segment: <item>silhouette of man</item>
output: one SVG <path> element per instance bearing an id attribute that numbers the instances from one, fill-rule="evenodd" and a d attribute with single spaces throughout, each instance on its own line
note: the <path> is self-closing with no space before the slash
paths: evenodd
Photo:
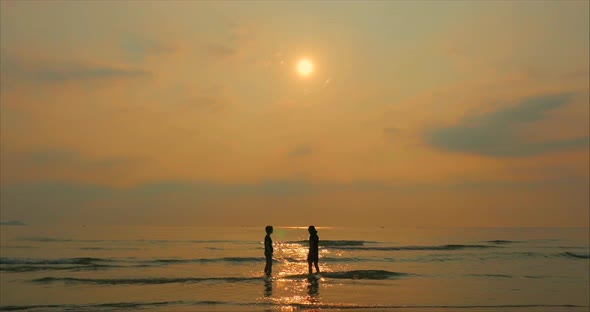
<path id="1" fill-rule="evenodd" d="M 319 238 L 317 234 L 317 231 L 313 225 L 308 227 L 308 231 L 310 235 L 309 240 L 309 251 L 307 259 L 309 268 L 309 274 L 312 274 L 312 263 L 316 269 L 316 273 L 320 273 L 318 262 L 319 262 L 319 251 L 318 247 L 319 243 Z"/>
<path id="2" fill-rule="evenodd" d="M 272 240 L 270 236 L 273 232 L 273 227 L 271 226 L 266 226 L 265 230 L 267 234 L 266 234 L 264 242 L 266 263 L 264 270 L 265 274 L 270 275 L 272 271 L 272 259 L 273 251 Z"/>

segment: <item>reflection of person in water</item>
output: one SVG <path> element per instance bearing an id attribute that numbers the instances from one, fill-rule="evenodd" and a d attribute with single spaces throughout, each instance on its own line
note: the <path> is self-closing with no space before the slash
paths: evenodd
<path id="1" fill-rule="evenodd" d="M 266 226 L 265 230 L 267 234 L 266 234 L 264 242 L 265 254 L 266 264 L 264 270 L 265 274 L 270 275 L 272 271 L 272 259 L 273 251 L 272 240 L 270 236 L 273 232 L 273 227 L 271 226 Z"/>
<path id="2" fill-rule="evenodd" d="M 312 263 L 316 269 L 316 273 L 320 273 L 318 262 L 319 262 L 319 238 L 317 234 L 317 231 L 313 225 L 308 227 L 308 231 L 310 235 L 309 240 L 309 251 L 307 259 L 309 268 L 309 274 L 312 274 Z"/>
<path id="3" fill-rule="evenodd" d="M 308 288 L 308 292 L 309 298 L 308 296 L 309 301 L 315 301 L 319 294 L 319 279 L 318 279 L 314 277 L 309 277 L 308 280 L 309 283 Z"/>
<path id="4" fill-rule="evenodd" d="M 264 296 L 267 297 L 271 297 L 272 295 L 272 290 L 273 292 L 272 286 L 272 282 L 271 278 L 265 278 L 265 287 Z"/>

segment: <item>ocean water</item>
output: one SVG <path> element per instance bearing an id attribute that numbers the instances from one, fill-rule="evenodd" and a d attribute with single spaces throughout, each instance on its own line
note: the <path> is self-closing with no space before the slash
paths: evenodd
<path id="1" fill-rule="evenodd" d="M 590 311 L 590 248 L 588 228 L 462 228 L 458 229 L 321 227 L 316 225 L 320 239 L 320 274 L 308 276 L 306 259 L 308 234 L 305 227 L 276 227 L 272 236 L 275 247 L 272 277 L 263 276 L 264 260 L 263 249 L 264 227 L 62 227 L 0 226 L 0 311 L 341 311 Z"/>

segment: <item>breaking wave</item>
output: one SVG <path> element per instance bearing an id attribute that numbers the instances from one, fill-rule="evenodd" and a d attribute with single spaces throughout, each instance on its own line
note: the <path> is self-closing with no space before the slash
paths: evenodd
<path id="1" fill-rule="evenodd" d="M 62 277 L 45 277 L 43 278 L 35 279 L 31 282 L 47 284 L 58 282 L 83 284 L 106 285 L 153 285 L 160 284 L 183 283 L 215 282 L 226 282 L 230 283 L 254 281 L 264 279 L 261 277 L 201 277 L 167 278 L 144 278 L 100 279 L 84 278 Z"/>
<path id="2" fill-rule="evenodd" d="M 569 252 L 566 252 L 559 254 L 565 257 L 583 259 L 590 259 L 590 254 L 577 253 Z"/>
<path id="3" fill-rule="evenodd" d="M 474 245 L 452 244 L 447 245 L 429 246 L 384 246 L 386 247 L 372 246 L 368 247 L 362 246 L 357 247 L 353 246 L 344 246 L 338 247 L 338 249 L 353 250 L 363 250 L 386 251 L 414 251 L 437 250 L 453 250 L 476 249 L 498 248 L 502 248 L 498 246 L 482 245 Z"/>

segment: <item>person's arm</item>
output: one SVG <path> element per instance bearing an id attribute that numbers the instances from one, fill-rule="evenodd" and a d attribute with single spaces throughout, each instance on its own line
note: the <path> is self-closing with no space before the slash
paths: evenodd
<path id="1" fill-rule="evenodd" d="M 273 252 L 272 241 L 270 238 L 270 237 L 267 236 L 265 239 L 265 251 L 272 253 Z"/>

